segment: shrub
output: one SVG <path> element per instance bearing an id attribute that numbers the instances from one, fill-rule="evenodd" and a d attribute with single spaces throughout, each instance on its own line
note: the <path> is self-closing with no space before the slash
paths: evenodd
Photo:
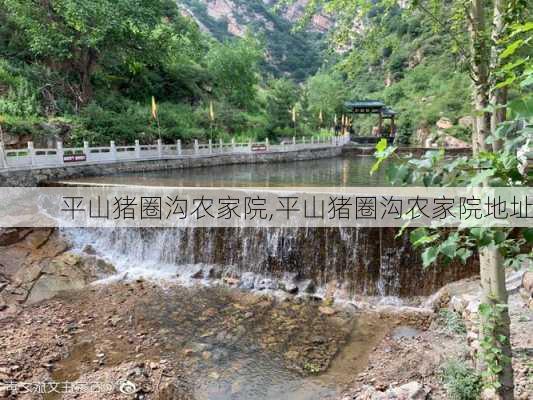
<path id="1" fill-rule="evenodd" d="M 462 362 L 455 360 L 451 360 L 444 364 L 440 372 L 441 378 L 447 392 L 448 398 L 452 400 L 479 400 L 482 387 L 481 377 L 476 370 L 466 365 Z"/>
<path id="2" fill-rule="evenodd" d="M 459 314 L 453 311 L 446 309 L 439 310 L 437 321 L 440 325 L 444 327 L 445 330 L 449 333 L 462 335 L 466 334 L 466 327 L 462 318 Z"/>

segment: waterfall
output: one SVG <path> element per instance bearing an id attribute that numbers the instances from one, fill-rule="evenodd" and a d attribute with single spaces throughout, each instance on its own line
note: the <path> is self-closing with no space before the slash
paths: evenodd
<path id="1" fill-rule="evenodd" d="M 115 264 L 120 273 L 140 274 L 145 273 L 164 279 L 175 277 L 200 264 L 213 266 L 217 274 L 221 276 L 230 272 L 241 275 L 248 272 L 272 278 L 280 278 L 289 273 L 299 280 L 313 280 L 317 286 L 335 285 L 345 287 L 350 293 L 374 296 L 401 296 L 429 295 L 448 282 L 477 274 L 477 266 L 473 263 L 440 265 L 426 269 L 422 267 L 420 256 L 409 244 L 408 232 L 398 238 L 396 228 L 271 228 L 267 229 L 247 228 L 175 228 L 171 229 L 69 229 L 64 231 L 78 250 L 90 244 L 97 253 Z"/>

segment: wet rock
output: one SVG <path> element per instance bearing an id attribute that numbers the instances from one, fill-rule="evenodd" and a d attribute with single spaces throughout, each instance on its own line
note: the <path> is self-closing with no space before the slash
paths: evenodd
<path id="1" fill-rule="evenodd" d="M 195 265 L 189 276 L 193 279 L 203 279 L 204 277 L 204 273 L 203 266 L 199 265 Z"/>
<path id="2" fill-rule="evenodd" d="M 250 290 L 254 289 L 256 277 L 252 272 L 244 272 L 246 273 L 242 274 L 239 286 L 242 289 L 246 290 Z"/>
<path id="3" fill-rule="evenodd" d="M 295 281 L 296 281 L 296 274 L 290 273 L 285 273 L 282 278 L 279 285 L 281 290 L 291 294 L 296 294 L 298 291 L 298 287 Z"/>
<path id="4" fill-rule="evenodd" d="M 88 244 L 86 245 L 85 245 L 82 251 L 87 254 L 90 255 L 96 255 L 96 251 L 94 247 L 92 245 Z"/>
<path id="5" fill-rule="evenodd" d="M 259 278 L 255 283 L 255 288 L 258 290 L 274 290 L 278 289 L 278 284 L 274 279 L 268 278 Z"/>
<path id="6" fill-rule="evenodd" d="M 81 261 L 83 270 L 89 275 L 90 280 L 95 280 L 100 279 L 114 274 L 117 272 L 114 265 L 100 258 L 94 256 L 84 257 Z"/>
<path id="7" fill-rule="evenodd" d="M 313 280 L 309 279 L 302 281 L 298 283 L 298 286 L 299 292 L 304 293 L 311 294 L 315 293 L 316 289 L 316 286 Z"/>

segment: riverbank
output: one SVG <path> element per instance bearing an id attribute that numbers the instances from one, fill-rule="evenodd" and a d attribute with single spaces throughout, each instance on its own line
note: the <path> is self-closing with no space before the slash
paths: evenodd
<path id="1" fill-rule="evenodd" d="M 417 398 L 446 399 L 447 395 L 441 379 L 441 366 L 451 357 L 469 365 L 475 357 L 475 336 L 468 330 L 479 284 L 475 278 L 447 286 L 423 303 L 423 307 L 381 306 L 363 299 L 348 307 L 330 298 L 276 296 L 267 291 L 253 293 L 232 287 L 231 282 L 222 286 L 194 285 L 188 288 L 175 284 L 127 277 L 109 284 L 90 284 L 95 280 L 115 274 L 114 266 L 90 254 L 90 247 L 84 255 L 69 253 L 69 245 L 53 230 L 3 232 L 4 246 L 0 263 L 0 382 L 89 382 L 112 383 L 114 390 L 106 399 L 130 399 L 119 390 L 125 382 L 134 386 L 139 399 L 263 399 L 267 400 L 380 399 L 392 398 L 405 390 Z M 530 356 L 533 315 L 515 289 L 510 301 L 517 398 L 525 400 L 532 391 Z M 465 318 L 465 330 L 455 331 L 456 322 L 442 317 L 442 308 Z M 0 398 L 31 399 L 29 394 L 14 394 L 4 386 Z M 92 400 L 103 396 L 85 392 L 74 398 Z M 56 395 L 47 395 L 47 400 L 62 398 Z"/>

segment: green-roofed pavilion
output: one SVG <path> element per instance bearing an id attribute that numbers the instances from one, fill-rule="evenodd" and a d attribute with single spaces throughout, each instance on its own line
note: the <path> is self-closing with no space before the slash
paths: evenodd
<path id="1" fill-rule="evenodd" d="M 378 100 L 352 100 L 354 101 L 349 101 L 344 104 L 347 111 L 353 114 L 379 114 L 379 123 L 378 127 L 380 136 L 382 133 L 383 119 L 390 119 L 391 123 L 391 129 L 388 136 L 394 136 L 395 130 L 395 117 L 397 114 L 397 112 L 388 107 L 382 102 Z"/>

